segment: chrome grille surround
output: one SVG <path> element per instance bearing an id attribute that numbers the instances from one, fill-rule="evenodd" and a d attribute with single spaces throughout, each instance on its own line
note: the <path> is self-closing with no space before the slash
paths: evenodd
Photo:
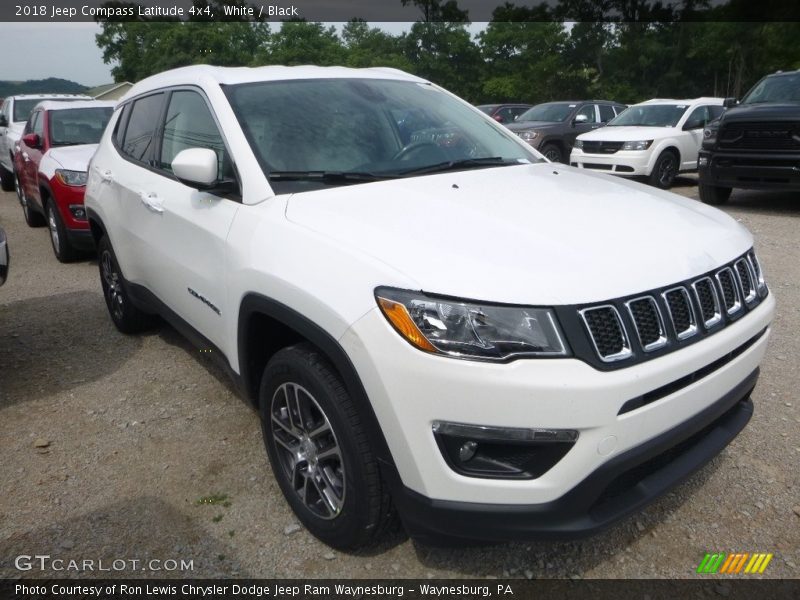
<path id="1" fill-rule="evenodd" d="M 603 362 L 609 363 L 624 360 L 632 356 L 632 348 L 624 325 L 620 316 L 619 312 L 615 306 L 610 303 L 580 310 L 579 313 L 589 334 L 589 337 L 597 354 Z M 603 354 L 596 341 L 594 332 L 587 315 L 594 312 L 603 310 L 611 310 L 615 318 L 620 331 L 621 339 L 621 350 L 611 354 Z"/>
<path id="2" fill-rule="evenodd" d="M 565 306 L 559 317 L 564 322 L 574 321 L 576 329 L 568 335 L 576 355 L 601 370 L 617 369 L 657 357 L 713 335 L 757 307 L 769 292 L 753 249 L 709 272 L 667 287 L 654 289 L 592 305 Z"/>
<path id="3" fill-rule="evenodd" d="M 698 333 L 697 319 L 694 307 L 690 297 L 689 292 L 685 286 L 678 286 L 664 291 L 662 297 L 667 308 L 667 313 L 670 317 L 671 323 L 676 334 L 678 340 L 683 340 L 691 337 Z M 669 295 L 675 293 L 679 293 L 682 297 L 685 304 L 688 315 L 689 325 L 684 329 L 679 331 L 675 321 L 675 317 L 674 312 L 671 307 L 671 303 L 669 299 Z"/>
<path id="4" fill-rule="evenodd" d="M 667 344 L 667 338 L 665 333 L 664 322 L 657 301 L 651 296 L 639 296 L 624 303 L 630 315 L 637 333 L 640 343 L 645 352 L 651 352 L 660 348 Z M 632 305 L 643 301 L 649 303 L 653 312 L 653 316 L 657 322 L 659 331 L 657 339 L 652 342 L 646 343 L 643 338 L 642 331 L 642 325 L 640 324 Z"/>

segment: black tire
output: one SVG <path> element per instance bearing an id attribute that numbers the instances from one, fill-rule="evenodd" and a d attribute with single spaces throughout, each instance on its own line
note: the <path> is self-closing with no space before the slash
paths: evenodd
<path id="1" fill-rule="evenodd" d="M 4 191 L 10 191 L 14 190 L 14 174 L 6 169 L 0 164 L 0 188 Z"/>
<path id="2" fill-rule="evenodd" d="M 678 158 L 673 151 L 665 150 L 657 159 L 652 172 L 649 177 L 649 184 L 662 189 L 669 189 L 678 173 L 679 169 Z"/>
<path id="3" fill-rule="evenodd" d="M 396 520 L 390 496 L 357 409 L 339 376 L 323 355 L 310 344 L 302 343 L 281 350 L 272 357 L 264 370 L 259 393 L 263 438 L 274 475 L 287 501 L 297 517 L 313 535 L 334 548 L 345 550 L 373 545 Z M 295 411 L 289 408 L 290 398 L 294 403 Z"/>
<path id="4" fill-rule="evenodd" d="M 558 144 L 552 143 L 545 143 L 539 151 L 542 154 L 552 162 L 557 162 L 564 163 L 564 154 L 561 148 Z"/>
<path id="5" fill-rule="evenodd" d="M 53 201 L 48 199 L 45 203 L 46 218 L 53 250 L 56 257 L 60 262 L 65 263 L 74 262 L 81 254 L 71 245 L 67 236 L 67 231 L 62 218 L 58 209 Z"/>
<path id="6" fill-rule="evenodd" d="M 729 199 L 733 189 L 729 187 L 721 187 L 700 183 L 699 186 L 699 195 L 702 202 L 711 205 L 721 205 L 726 203 Z"/>
<path id="7" fill-rule="evenodd" d="M 133 305 L 129 295 L 127 283 L 122 274 L 108 237 L 104 235 L 98 245 L 98 262 L 102 289 L 111 320 L 120 332 L 127 334 L 139 333 L 153 327 L 156 322 L 156 317 L 140 310 Z"/>
<path id="8" fill-rule="evenodd" d="M 46 222 L 44 216 L 30 207 L 30 204 L 24 189 L 20 186 L 20 202 L 22 206 L 25 221 L 28 226 L 33 228 L 45 226 Z"/>

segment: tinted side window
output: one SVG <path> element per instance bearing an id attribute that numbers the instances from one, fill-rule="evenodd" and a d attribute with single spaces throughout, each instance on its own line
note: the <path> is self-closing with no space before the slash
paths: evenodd
<path id="1" fill-rule="evenodd" d="M 26 124 L 23 134 L 29 134 L 33 132 L 34 125 L 38 117 L 38 113 L 34 113 L 29 119 Z"/>
<path id="2" fill-rule="evenodd" d="M 609 121 L 615 117 L 614 111 L 611 105 L 604 105 L 600 104 L 599 107 L 600 112 L 601 122 L 605 123 Z"/>
<path id="3" fill-rule="evenodd" d="M 122 152 L 126 154 L 135 160 L 144 162 L 148 159 L 156 129 L 159 121 L 164 94 L 155 94 L 138 100 L 133 103 L 122 146 Z"/>
<path id="4" fill-rule="evenodd" d="M 590 104 L 582 106 L 576 114 L 576 118 L 579 115 L 585 115 L 589 119 L 585 122 L 592 123 L 596 123 L 595 106 L 596 105 Z"/>
<path id="5" fill-rule="evenodd" d="M 708 119 L 708 106 L 698 106 L 691 112 L 684 125 L 685 128 L 698 128 L 704 126 Z"/>
<path id="6" fill-rule="evenodd" d="M 32 124 L 32 132 L 39 135 L 41 139 L 44 134 L 44 120 L 42 111 L 37 111 L 35 114 L 35 118 Z"/>
<path id="7" fill-rule="evenodd" d="M 127 104 L 121 109 L 121 113 L 116 121 L 113 135 L 113 139 L 118 147 L 122 147 L 125 131 L 127 124 L 128 118 L 130 114 L 131 104 Z"/>
<path id="8" fill-rule="evenodd" d="M 227 155 L 222 137 L 211 113 L 202 96 L 194 91 L 176 91 L 171 96 L 164 126 L 160 156 L 159 167 L 167 171 L 172 172 L 171 163 L 180 151 L 191 148 L 211 148 L 217 154 L 218 170 L 218 178 L 222 179 L 230 164 Z"/>
<path id="9" fill-rule="evenodd" d="M 720 106 L 714 105 L 708 107 L 709 115 L 709 121 L 715 120 L 721 116 L 725 111 L 725 106 Z"/>

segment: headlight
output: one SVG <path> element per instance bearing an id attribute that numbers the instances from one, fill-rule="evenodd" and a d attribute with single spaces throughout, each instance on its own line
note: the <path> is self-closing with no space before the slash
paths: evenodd
<path id="1" fill-rule="evenodd" d="M 650 146 L 654 140 L 641 140 L 639 141 L 629 141 L 624 143 L 621 149 L 624 150 L 636 151 L 640 151 L 647 150 Z"/>
<path id="2" fill-rule="evenodd" d="M 534 140 L 539 136 L 538 132 L 534 131 L 523 131 L 517 134 L 525 141 L 530 141 Z"/>
<path id="3" fill-rule="evenodd" d="M 583 149 L 583 141 L 581 140 L 575 140 L 573 147 L 577 149 Z"/>
<path id="4" fill-rule="evenodd" d="M 719 127 L 719 123 L 715 123 L 713 124 L 709 124 L 703 131 L 703 137 L 702 144 L 703 148 L 712 149 L 715 144 L 716 144 Z"/>
<path id="5" fill-rule="evenodd" d="M 514 356 L 566 356 L 570 354 L 552 309 L 496 305 L 433 297 L 421 293 L 381 287 L 375 290 L 377 302 L 384 315 L 402 337 L 418 348 L 429 352 L 456 357 L 501 360 Z"/>
<path id="6" fill-rule="evenodd" d="M 87 172 L 83 171 L 77 171 L 61 169 L 57 169 L 55 173 L 60 182 L 69 186 L 84 186 L 87 182 Z"/>

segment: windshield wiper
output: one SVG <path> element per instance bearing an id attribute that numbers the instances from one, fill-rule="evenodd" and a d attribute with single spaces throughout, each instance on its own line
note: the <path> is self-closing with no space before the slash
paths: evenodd
<path id="1" fill-rule="evenodd" d="M 397 176 L 404 176 L 443 172 L 474 167 L 485 167 L 498 166 L 517 165 L 524 164 L 515 159 L 508 159 L 501 157 L 481 157 L 442 162 L 417 168 L 397 172 Z"/>
<path id="2" fill-rule="evenodd" d="M 294 181 L 318 181 L 324 183 L 339 184 L 372 182 L 389 179 L 390 177 L 367 172 L 329 171 L 273 171 L 268 174 L 269 180 Z"/>

